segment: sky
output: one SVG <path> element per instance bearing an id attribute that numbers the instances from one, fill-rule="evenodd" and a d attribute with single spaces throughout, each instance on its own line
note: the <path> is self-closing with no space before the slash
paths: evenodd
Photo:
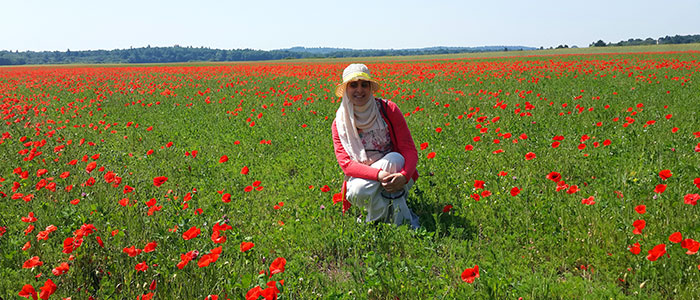
<path id="1" fill-rule="evenodd" d="M 526 1 L 518 0 L 444 1 L 438 0 L 358 1 L 284 1 L 270 0 L 225 1 L 97 0 L 0 0 L 2 8 L 0 50 L 25 51 L 107 50 L 178 45 L 222 49 L 253 49 L 268 50 L 289 48 L 294 46 L 363 49 L 399 49 L 444 46 L 474 47 L 479 46 L 509 46 L 554 47 L 561 45 L 585 47 L 598 40 L 617 42 L 631 38 L 654 38 L 677 35 L 700 34 L 700 0 L 648 0 Z"/>

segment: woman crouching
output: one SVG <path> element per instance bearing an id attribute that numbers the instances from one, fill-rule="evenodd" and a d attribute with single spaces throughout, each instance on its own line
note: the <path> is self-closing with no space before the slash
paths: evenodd
<path id="1" fill-rule="evenodd" d="M 403 115 L 395 103 L 374 97 L 374 92 L 380 88 L 378 82 L 371 78 L 369 69 L 363 64 L 351 64 L 343 72 L 343 82 L 336 87 L 336 95 L 343 98 L 332 125 L 332 132 L 336 158 L 345 175 L 342 194 L 344 212 L 352 204 L 365 208 L 367 213 L 365 222 L 382 221 L 400 225 L 407 221 L 414 229 L 419 227 L 418 217 L 407 207 L 406 198 L 408 192 L 418 177 L 416 166 L 418 157 L 415 145 Z"/>

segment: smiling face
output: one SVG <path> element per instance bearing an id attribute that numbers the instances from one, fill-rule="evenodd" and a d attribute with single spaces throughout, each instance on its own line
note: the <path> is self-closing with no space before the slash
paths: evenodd
<path id="1" fill-rule="evenodd" d="M 371 82 L 363 80 L 358 80 L 347 83 L 346 90 L 347 95 L 349 100 L 356 106 L 361 106 L 367 103 L 372 95 Z"/>

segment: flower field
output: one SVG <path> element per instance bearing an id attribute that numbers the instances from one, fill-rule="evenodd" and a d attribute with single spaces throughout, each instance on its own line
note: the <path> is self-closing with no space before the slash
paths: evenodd
<path id="1" fill-rule="evenodd" d="M 333 93 L 347 62 L 298 62 L 187 66 L 100 66 L 0 68 L 0 299 L 373 299 L 558 298 L 696 298 L 700 293 L 700 211 L 696 204 L 700 196 L 700 51 L 688 51 L 371 62 L 366 63 L 382 86 L 376 96 L 398 103 L 412 132 L 419 155 L 419 175 L 407 203 L 420 218 L 422 228 L 414 231 L 407 226 L 356 223 L 362 211 L 354 206 L 344 215 L 338 195 L 344 178 L 334 156 L 330 128 L 340 101 Z"/>

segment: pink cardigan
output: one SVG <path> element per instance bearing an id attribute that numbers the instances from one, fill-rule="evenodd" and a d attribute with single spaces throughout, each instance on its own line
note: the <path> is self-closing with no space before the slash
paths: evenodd
<path id="1" fill-rule="evenodd" d="M 400 172 L 408 179 L 418 180 L 419 175 L 416 168 L 418 158 L 416 148 L 402 112 L 395 103 L 386 100 L 376 99 L 376 101 L 386 101 L 386 116 L 382 116 L 387 124 L 390 132 L 392 147 L 392 151 L 400 153 L 405 159 L 404 166 Z M 332 124 L 332 133 L 335 152 L 338 163 L 346 176 L 361 178 L 369 180 L 377 180 L 380 169 L 376 168 L 351 160 L 341 143 L 336 126 L 335 119 Z M 343 203 L 343 213 L 350 207 L 350 203 L 346 199 L 346 183 L 345 181 L 341 192 Z"/>

